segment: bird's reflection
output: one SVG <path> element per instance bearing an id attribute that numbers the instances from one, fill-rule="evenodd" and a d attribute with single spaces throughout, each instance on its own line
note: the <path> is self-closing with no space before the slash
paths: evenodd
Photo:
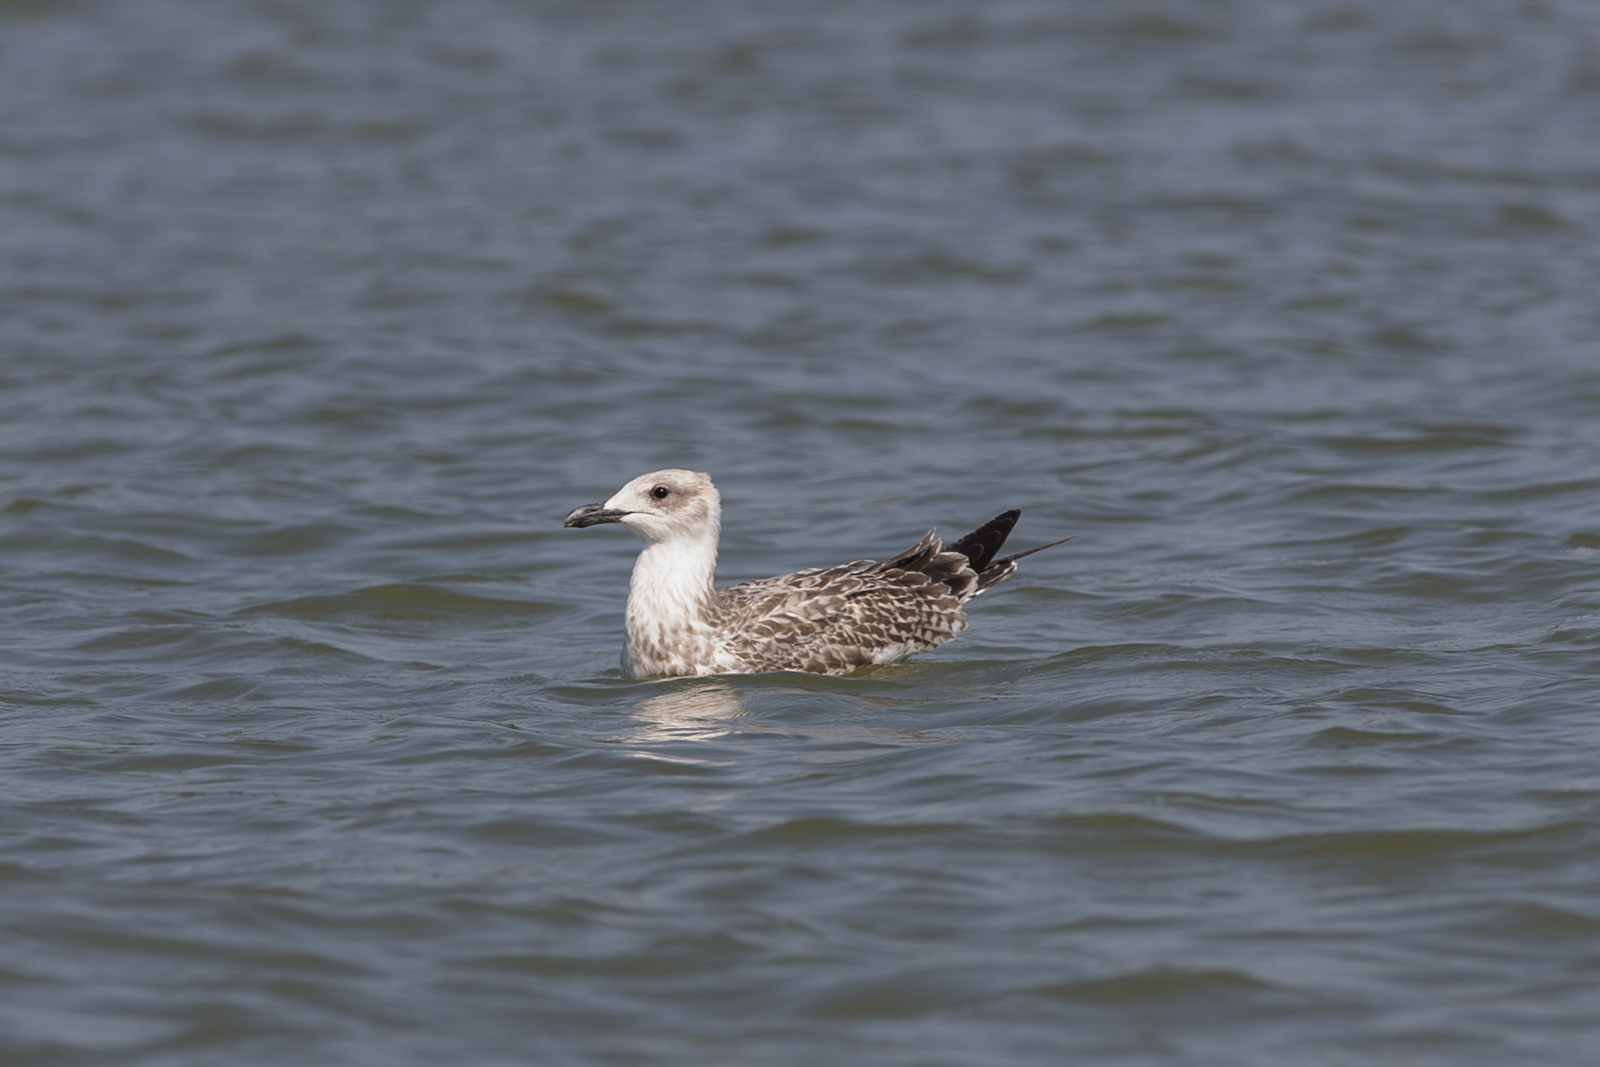
<path id="1" fill-rule="evenodd" d="M 692 681 L 676 684 L 639 702 L 634 709 L 634 717 L 640 726 L 635 736 L 642 740 L 709 740 L 731 732 L 731 721 L 747 716 L 750 710 L 744 694 L 723 683 Z"/>

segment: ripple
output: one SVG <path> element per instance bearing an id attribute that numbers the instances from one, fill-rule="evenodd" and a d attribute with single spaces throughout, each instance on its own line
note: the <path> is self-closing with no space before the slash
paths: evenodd
<path id="1" fill-rule="evenodd" d="M 1226 1001 L 1241 998 L 1254 999 L 1266 994 L 1282 992 L 1273 986 L 1244 973 L 1227 970 L 1190 971 L 1165 968 L 1155 968 L 1147 971 L 1048 985 L 1033 990 L 1034 995 L 1055 999 L 1111 1005 L 1163 1004 L 1170 1008 L 1174 1002 L 1201 1002 Z"/>
<path id="2" fill-rule="evenodd" d="M 309 620 L 322 620 L 351 615 L 398 621 L 421 621 L 431 619 L 518 616 L 537 617 L 562 610 L 559 606 L 542 602 L 488 597 L 463 593 L 442 587 L 415 583 L 386 583 L 336 595 L 308 596 L 254 605 L 240 611 L 240 615 L 270 614 Z"/>

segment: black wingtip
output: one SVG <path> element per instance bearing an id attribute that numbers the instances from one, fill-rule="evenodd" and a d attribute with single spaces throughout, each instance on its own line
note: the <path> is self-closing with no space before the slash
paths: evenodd
<path id="1" fill-rule="evenodd" d="M 980 573 L 987 568 L 1020 518 L 1021 509 L 1011 509 L 1003 513 L 946 547 L 944 551 L 959 553 L 966 556 L 973 571 Z"/>

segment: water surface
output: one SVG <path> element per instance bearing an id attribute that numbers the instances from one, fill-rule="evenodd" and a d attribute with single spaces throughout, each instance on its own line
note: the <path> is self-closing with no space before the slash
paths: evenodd
<path id="1" fill-rule="evenodd" d="M 885 3 L 5 0 L 0 12 L 0 868 L 0 1056 L 14 1064 L 370 1064 L 1586 1064 L 1600 1038 L 1600 254 L 1600 9 L 1559 0 Z M 975 605 L 968 634 L 918 661 L 833 679 L 793 675 L 634 684 L 616 671 L 631 536 L 558 528 L 565 511 L 667 464 L 710 471 L 725 495 L 724 581 L 897 551 L 934 524 L 951 536 L 1020 505 L 1019 546 L 1071 536 Z"/>

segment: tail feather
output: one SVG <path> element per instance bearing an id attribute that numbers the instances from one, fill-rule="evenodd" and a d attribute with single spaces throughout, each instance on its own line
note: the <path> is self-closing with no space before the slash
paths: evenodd
<path id="1" fill-rule="evenodd" d="M 1047 543 L 1004 558 L 998 562 L 1014 562 L 1031 555 L 1049 548 L 1065 543 L 1074 539 L 1073 537 L 1067 537 L 1054 542 Z"/>
<path id="2" fill-rule="evenodd" d="M 1064 543 L 1073 539 L 1069 537 L 1002 558 L 994 561 L 979 573 L 976 587 L 970 596 L 976 596 L 1011 576 L 1017 570 L 1017 561 L 1045 549 Z"/>
<path id="3" fill-rule="evenodd" d="M 970 533 L 942 548 L 934 530 L 930 531 L 915 545 L 890 559 L 870 565 L 873 570 L 887 571 L 893 569 L 923 572 L 933 581 L 945 584 L 960 601 L 964 602 L 1006 579 L 1016 571 L 1018 560 L 1071 539 L 1067 538 L 1002 558 L 994 558 L 1021 516 L 1021 509 L 1012 509 L 1002 513 Z"/>

